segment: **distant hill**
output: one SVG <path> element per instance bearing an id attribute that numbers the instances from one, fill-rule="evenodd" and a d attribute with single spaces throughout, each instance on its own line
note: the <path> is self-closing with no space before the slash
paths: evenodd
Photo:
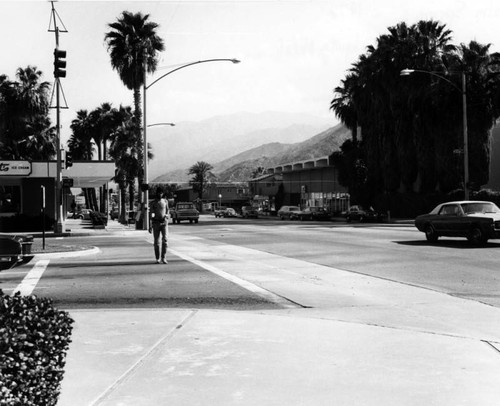
<path id="1" fill-rule="evenodd" d="M 340 148 L 340 147 L 345 140 L 351 137 L 351 132 L 345 127 L 340 124 L 300 143 L 290 144 L 268 144 L 253 150 L 248 151 L 248 159 L 244 159 L 245 154 L 238 154 L 243 160 L 228 168 L 219 172 L 219 164 L 214 166 L 213 172 L 217 175 L 218 179 L 223 182 L 236 181 L 246 181 L 251 179 L 253 172 L 259 167 L 267 168 L 293 162 L 316 158 L 329 155 Z M 255 154 L 255 150 L 262 150 L 263 154 L 256 158 L 252 158 Z M 267 146 L 272 146 L 268 151 Z M 271 151 L 277 151 L 272 155 Z M 221 167 L 225 166 L 223 161 Z"/>
<path id="2" fill-rule="evenodd" d="M 339 149 L 343 142 L 351 136 L 350 131 L 342 125 L 338 125 L 301 142 L 288 144 L 276 142 L 266 144 L 247 150 L 215 164 L 212 172 L 216 175 L 218 180 L 222 182 L 229 182 L 248 181 L 251 177 L 253 172 L 259 167 L 267 168 L 291 162 L 299 161 L 316 158 L 328 155 Z M 156 178 L 155 181 L 160 182 L 187 182 L 189 179 L 186 168 L 185 170 L 170 172 Z"/>
<path id="3" fill-rule="evenodd" d="M 333 119 L 327 119 L 305 114 L 297 114 L 273 112 L 258 113 L 240 113 L 223 116 L 219 116 L 198 122 L 177 122 L 175 127 L 165 127 L 157 126 L 148 128 L 148 141 L 151 145 L 154 158 L 150 160 L 148 168 L 150 179 L 184 168 L 188 168 L 198 161 L 204 161 L 213 164 L 224 160 L 243 152 L 267 143 L 295 143 L 303 141 L 331 127 Z"/>

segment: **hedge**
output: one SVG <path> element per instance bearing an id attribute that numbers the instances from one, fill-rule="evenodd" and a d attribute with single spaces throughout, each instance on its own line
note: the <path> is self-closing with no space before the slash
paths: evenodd
<path id="1" fill-rule="evenodd" d="M 107 224 L 108 219 L 106 214 L 94 211 L 93 211 L 91 212 L 90 213 L 90 218 L 94 226 L 97 226 L 101 225 L 106 226 Z"/>
<path id="2" fill-rule="evenodd" d="M 43 406 L 56 405 L 64 372 L 66 353 L 69 347 L 73 321 L 67 312 L 55 309 L 50 299 L 33 296 L 21 296 L 18 292 L 13 296 L 5 295 L 0 289 L 0 406 Z"/>

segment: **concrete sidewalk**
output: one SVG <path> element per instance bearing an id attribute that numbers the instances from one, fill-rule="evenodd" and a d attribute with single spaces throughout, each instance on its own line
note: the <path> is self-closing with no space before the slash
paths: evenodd
<path id="1" fill-rule="evenodd" d="M 306 262 L 230 245 L 212 245 L 208 248 L 201 240 L 175 234 L 171 236 L 171 253 L 196 264 L 207 264 L 206 269 L 223 274 L 230 274 L 303 305 L 270 311 L 227 311 L 180 309 L 164 310 L 70 310 L 75 324 L 58 406 L 99 405 L 292 405 L 440 405 L 497 405 L 500 395 L 500 309 L 428 290 L 331 268 Z"/>
<path id="2" fill-rule="evenodd" d="M 175 310 L 125 311 L 75 311 L 71 313 L 77 322 L 68 359 L 59 405 L 287 405 L 499 405 L 500 353 L 488 343 L 474 339 L 330 320 L 281 314 L 267 314 L 213 311 Z"/>

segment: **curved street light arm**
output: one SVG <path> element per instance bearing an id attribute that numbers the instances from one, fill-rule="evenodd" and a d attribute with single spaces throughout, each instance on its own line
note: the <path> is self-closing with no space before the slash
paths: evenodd
<path id="1" fill-rule="evenodd" d="M 151 124 L 147 125 L 147 127 L 162 126 L 175 126 L 175 123 L 154 123 L 156 124 Z"/>
<path id="2" fill-rule="evenodd" d="M 400 76 L 408 76 L 413 73 L 422 73 L 437 77 L 447 82 L 460 92 L 463 90 L 454 83 L 445 77 L 432 71 L 421 70 L 415 69 L 404 69 L 400 71 Z"/>
<path id="3" fill-rule="evenodd" d="M 147 91 L 147 89 L 148 89 L 157 82 L 166 76 L 167 76 L 179 70 L 193 65 L 210 62 L 225 61 L 231 62 L 235 64 L 236 64 L 241 62 L 237 59 L 217 58 L 216 59 L 212 59 L 202 60 L 190 63 L 183 65 L 164 74 L 145 87 Z"/>

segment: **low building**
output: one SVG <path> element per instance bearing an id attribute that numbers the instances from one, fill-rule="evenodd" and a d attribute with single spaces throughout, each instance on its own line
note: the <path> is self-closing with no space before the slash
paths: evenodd
<path id="1" fill-rule="evenodd" d="M 26 161 L 0 160 L 0 216 L 7 217 L 22 214 L 29 216 L 39 216 L 43 208 L 46 216 L 54 220 L 57 218 L 56 193 L 57 161 Z M 73 163 L 73 166 L 67 169 L 62 169 L 62 205 L 61 209 L 63 216 L 71 209 L 70 205 L 73 200 L 66 197 L 71 193 L 70 188 L 99 188 L 110 182 L 115 173 L 115 163 L 110 161 L 80 161 Z"/>
<path id="2" fill-rule="evenodd" d="M 268 202 L 273 202 L 276 211 L 282 205 L 297 205 L 302 207 L 313 206 L 323 207 L 333 213 L 346 210 L 349 206 L 349 195 L 347 189 L 338 182 L 338 170 L 331 164 L 328 156 L 319 158 L 288 163 L 267 169 L 267 174 L 249 181 L 251 190 L 256 192 L 256 195 L 267 197 Z"/>

